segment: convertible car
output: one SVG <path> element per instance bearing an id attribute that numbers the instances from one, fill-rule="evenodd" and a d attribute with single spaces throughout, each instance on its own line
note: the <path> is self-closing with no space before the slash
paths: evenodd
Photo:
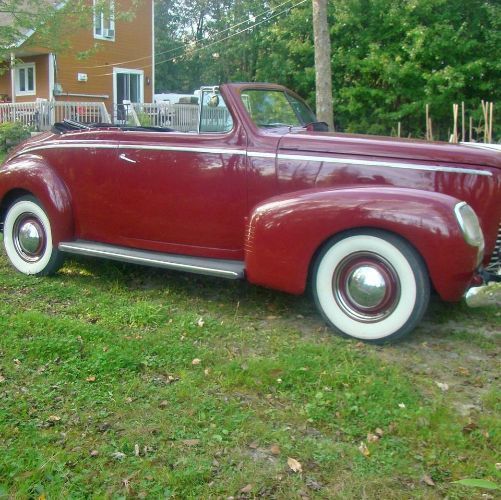
<path id="1" fill-rule="evenodd" d="M 22 273 L 41 276 L 57 272 L 66 254 L 71 253 L 236 279 L 246 278 L 252 283 L 299 295 L 310 287 L 316 305 L 328 324 L 338 333 L 370 342 L 387 342 L 411 332 L 426 311 L 431 289 L 445 301 L 459 301 L 471 286 L 479 286 L 499 264 L 499 233 L 501 214 L 501 153 L 494 148 L 333 133 L 329 132 L 299 96 L 279 85 L 241 83 L 201 89 L 196 130 L 187 133 L 165 128 L 60 123 L 50 132 L 37 136 L 12 151 L 0 169 L 0 219 L 6 253 L 13 266 Z"/>

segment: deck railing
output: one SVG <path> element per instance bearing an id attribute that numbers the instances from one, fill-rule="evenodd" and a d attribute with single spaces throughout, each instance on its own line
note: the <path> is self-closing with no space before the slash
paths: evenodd
<path id="1" fill-rule="evenodd" d="M 7 122 L 18 122 L 36 131 L 40 131 L 49 130 L 54 123 L 65 119 L 69 119 L 83 123 L 94 123 L 98 122 L 107 123 L 111 123 L 111 118 L 103 102 L 82 102 L 48 101 L 42 101 L 19 103 L 0 103 L 0 123 Z"/>
<path id="2" fill-rule="evenodd" d="M 0 122 L 19 122 L 37 131 L 49 130 L 54 123 L 68 119 L 82 123 L 113 123 L 121 125 L 166 127 L 181 132 L 197 132 L 200 120 L 199 115 L 200 107 L 196 104 L 148 103 L 127 103 L 116 106 L 111 117 L 103 102 L 38 101 L 22 103 L 0 103 Z M 204 106 L 202 113 L 201 130 L 208 132 L 222 132 L 231 128 L 231 119 L 228 110 L 222 107 L 214 108 Z"/>

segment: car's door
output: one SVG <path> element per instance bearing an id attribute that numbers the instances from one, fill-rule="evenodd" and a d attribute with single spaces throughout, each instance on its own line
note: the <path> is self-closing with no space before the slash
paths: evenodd
<path id="1" fill-rule="evenodd" d="M 247 205 L 245 132 L 236 124 L 229 132 L 192 134 L 173 132 L 124 131 L 117 152 L 117 206 L 120 210 L 119 243 L 136 248 L 219 258 L 242 258 Z"/>

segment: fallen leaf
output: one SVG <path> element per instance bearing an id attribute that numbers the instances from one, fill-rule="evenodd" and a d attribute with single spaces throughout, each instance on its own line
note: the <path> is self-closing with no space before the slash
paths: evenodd
<path id="1" fill-rule="evenodd" d="M 196 358 L 192 360 L 192 365 L 200 365 L 201 363 L 201 359 L 197 358 Z"/>
<path id="2" fill-rule="evenodd" d="M 269 321 L 271 321 L 275 320 L 279 317 L 272 315 L 270 315 L 265 318 Z"/>
<path id="3" fill-rule="evenodd" d="M 475 430 L 478 429 L 478 425 L 474 422 L 471 422 L 469 423 L 463 427 L 462 432 L 465 434 L 469 434 Z"/>
<path id="4" fill-rule="evenodd" d="M 357 342 L 355 345 L 356 348 L 364 348 L 365 346 L 366 345 L 362 342 Z"/>
<path id="5" fill-rule="evenodd" d="M 406 405 L 404 403 L 400 403 L 399 402 L 398 407 L 402 409 L 406 408 Z"/>
<path id="6" fill-rule="evenodd" d="M 128 397 L 125 399 L 125 403 L 129 404 L 133 402 L 133 398 L 129 397 Z"/>
<path id="7" fill-rule="evenodd" d="M 364 442 L 361 442 L 358 448 L 358 449 L 363 456 L 368 457 L 370 456 L 370 452 L 368 448 Z"/>
<path id="8" fill-rule="evenodd" d="M 61 417 L 54 415 L 50 415 L 47 420 L 54 423 L 59 422 L 61 419 Z"/>
<path id="9" fill-rule="evenodd" d="M 421 481 L 427 485 L 432 487 L 436 485 L 435 484 L 432 478 L 428 474 L 424 474 L 421 479 Z"/>
<path id="10" fill-rule="evenodd" d="M 211 369 L 207 368 L 204 370 L 204 373 L 207 377 L 210 373 L 210 370 Z"/>
<path id="11" fill-rule="evenodd" d="M 20 366 L 21 365 L 21 361 L 20 360 L 16 358 L 16 359 L 13 360 L 13 361 L 16 366 Z"/>
<path id="12" fill-rule="evenodd" d="M 94 382 L 96 381 L 96 377 L 94 376 L 88 376 L 86 379 L 87 382 Z"/>
<path id="13" fill-rule="evenodd" d="M 270 447 L 270 451 L 274 456 L 280 455 L 281 451 L 279 445 L 275 444 L 274 444 Z"/>
<path id="14" fill-rule="evenodd" d="M 99 454 L 98 450 L 91 450 L 90 452 L 90 456 L 93 457 L 97 457 Z"/>
<path id="15" fill-rule="evenodd" d="M 470 371 L 466 368 L 462 367 L 458 367 L 457 370 L 458 374 L 465 376 L 470 376 Z"/>
<path id="16" fill-rule="evenodd" d="M 4 381 L 6 380 L 4 376 L 0 375 L 0 383 L 6 382 Z"/>
<path id="17" fill-rule="evenodd" d="M 169 405 L 168 401 L 164 400 L 160 402 L 158 406 L 160 407 L 158 408 L 164 409 L 168 407 Z"/>
<path id="18" fill-rule="evenodd" d="M 253 486 L 252 484 L 248 484 L 240 490 L 240 493 L 244 493 L 244 494 L 248 493 L 252 490 Z"/>
<path id="19" fill-rule="evenodd" d="M 289 457 L 287 460 L 287 463 L 289 467 L 293 472 L 298 473 L 298 472 L 301 473 L 302 471 L 302 467 L 301 463 L 297 460 L 293 458 Z"/>
<path id="20" fill-rule="evenodd" d="M 191 447 L 199 445 L 200 441 L 199 439 L 186 439 L 182 441 L 184 445 Z"/>
<path id="21" fill-rule="evenodd" d="M 253 449 L 257 449 L 258 447 L 258 443 L 254 442 L 253 442 L 248 445 L 249 447 L 249 448 Z"/>
<path id="22" fill-rule="evenodd" d="M 323 484 L 319 482 L 312 478 L 307 478 L 306 482 L 306 486 L 311 489 L 315 491 L 318 491 L 322 489 L 323 488 Z"/>
<path id="23" fill-rule="evenodd" d="M 204 318 L 199 318 L 197 322 L 197 326 L 199 327 L 203 327 L 205 323 L 203 319 Z"/>
<path id="24" fill-rule="evenodd" d="M 125 453 L 116 451 L 118 452 L 113 452 L 111 455 L 111 457 L 115 459 L 120 461 L 124 459 L 126 457 Z"/>
<path id="25" fill-rule="evenodd" d="M 136 443 L 134 447 L 134 453 L 136 457 L 139 457 L 140 453 L 140 448 L 138 444 Z"/>
<path id="26" fill-rule="evenodd" d="M 435 380 L 435 384 L 444 392 L 449 390 L 449 385 L 447 383 L 443 383 L 436 381 Z"/>
<path id="27" fill-rule="evenodd" d="M 495 466 L 496 470 L 500 471 L 501 469 L 501 463 L 496 463 Z"/>
<path id="28" fill-rule="evenodd" d="M 368 433 L 367 436 L 367 440 L 369 443 L 373 443 L 379 441 L 380 437 L 380 436 L 376 434 Z"/>
<path id="29" fill-rule="evenodd" d="M 383 437 L 384 433 L 384 431 L 380 428 L 376 428 L 375 430 L 375 434 L 379 436 L 380 438 Z"/>

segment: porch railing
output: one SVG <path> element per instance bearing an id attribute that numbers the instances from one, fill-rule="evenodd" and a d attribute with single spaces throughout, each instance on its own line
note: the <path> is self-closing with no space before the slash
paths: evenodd
<path id="1" fill-rule="evenodd" d="M 54 123 L 65 119 L 69 119 L 85 123 L 94 123 L 98 122 L 111 123 L 111 118 L 103 102 L 75 102 L 53 101 L 35 101 L 37 102 L 15 103 L 0 103 L 0 123 L 7 122 L 19 122 L 28 127 L 34 130 L 39 131 L 49 130 Z"/>
<path id="2" fill-rule="evenodd" d="M 54 123 L 68 119 L 84 123 L 113 123 L 121 125 L 144 126 L 154 126 L 170 128 L 180 132 L 194 132 L 198 131 L 200 107 L 195 104 L 150 103 L 128 103 L 117 105 L 110 116 L 103 102 L 38 101 L 23 103 L 0 103 L 0 122 L 20 122 L 34 130 L 39 131 L 49 130 Z M 221 132 L 227 130 L 231 121 L 228 109 L 219 107 L 215 108 L 204 106 L 202 113 L 201 130 L 208 132 Z"/>

